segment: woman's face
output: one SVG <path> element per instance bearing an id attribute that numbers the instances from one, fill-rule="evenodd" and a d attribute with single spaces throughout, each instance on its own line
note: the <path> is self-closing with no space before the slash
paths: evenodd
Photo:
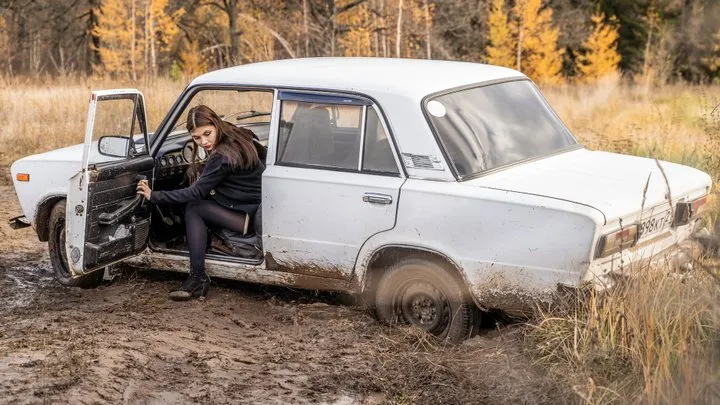
<path id="1" fill-rule="evenodd" d="M 202 147 L 209 153 L 214 149 L 216 143 L 217 137 L 217 132 L 216 127 L 210 124 L 208 125 L 200 126 L 193 129 L 191 133 L 192 137 L 196 144 Z"/>

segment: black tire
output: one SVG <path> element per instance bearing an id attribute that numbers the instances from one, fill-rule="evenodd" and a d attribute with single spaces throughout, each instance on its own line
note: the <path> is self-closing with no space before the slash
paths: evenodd
<path id="1" fill-rule="evenodd" d="M 104 271 L 100 270 L 78 277 L 72 278 L 69 269 L 66 255 L 65 244 L 65 228 L 66 202 L 64 200 L 57 203 L 52 209 L 49 219 L 49 237 L 48 241 L 49 255 L 54 272 L 55 278 L 61 285 L 69 287 L 94 288 L 100 285 L 103 279 Z"/>
<path id="2" fill-rule="evenodd" d="M 470 336 L 479 320 L 475 306 L 466 296 L 464 287 L 442 266 L 432 261 L 419 258 L 408 258 L 397 263 L 388 269 L 380 281 L 375 296 L 376 315 L 380 321 L 392 325 L 401 324 L 418 326 L 440 339 L 453 344 L 459 343 Z"/>

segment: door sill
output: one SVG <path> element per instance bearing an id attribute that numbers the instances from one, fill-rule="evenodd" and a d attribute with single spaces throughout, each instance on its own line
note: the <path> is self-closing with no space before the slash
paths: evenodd
<path id="1" fill-rule="evenodd" d="M 226 255 L 211 253 L 206 253 L 206 259 L 207 259 L 229 263 L 233 263 L 256 266 L 260 266 L 264 261 L 264 259 L 250 259 Z M 163 253 L 185 258 L 189 258 L 189 251 L 185 250 L 163 248 L 156 246 L 151 242 L 149 242 L 148 247 L 151 252 Z"/>

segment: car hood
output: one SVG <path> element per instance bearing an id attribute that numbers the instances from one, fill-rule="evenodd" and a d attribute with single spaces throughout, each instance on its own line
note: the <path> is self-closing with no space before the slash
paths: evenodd
<path id="1" fill-rule="evenodd" d="M 667 203 L 669 185 L 670 195 L 674 203 L 680 197 L 698 197 L 708 192 L 711 185 L 711 179 L 709 175 L 699 170 L 678 164 L 646 158 L 583 149 L 579 149 L 542 159 L 517 165 L 479 178 L 463 182 L 463 184 L 537 195 L 574 202 L 596 208 L 604 214 L 607 222 L 637 213 L 644 209 Z"/>
<path id="2" fill-rule="evenodd" d="M 84 143 L 75 145 L 38 154 L 25 157 L 18 161 L 42 161 L 65 162 L 81 162 L 84 149 Z"/>

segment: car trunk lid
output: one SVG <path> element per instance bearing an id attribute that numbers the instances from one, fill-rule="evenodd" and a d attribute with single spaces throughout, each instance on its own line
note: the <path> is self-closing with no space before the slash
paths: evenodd
<path id="1" fill-rule="evenodd" d="M 704 172 L 685 166 L 663 161 L 619 154 L 578 149 L 576 150 L 521 164 L 465 182 L 463 184 L 531 194 L 569 201 L 595 208 L 602 212 L 608 222 L 634 214 L 646 209 L 668 203 L 669 198 L 675 203 L 680 197 L 701 195 L 709 191 L 710 177 Z"/>

